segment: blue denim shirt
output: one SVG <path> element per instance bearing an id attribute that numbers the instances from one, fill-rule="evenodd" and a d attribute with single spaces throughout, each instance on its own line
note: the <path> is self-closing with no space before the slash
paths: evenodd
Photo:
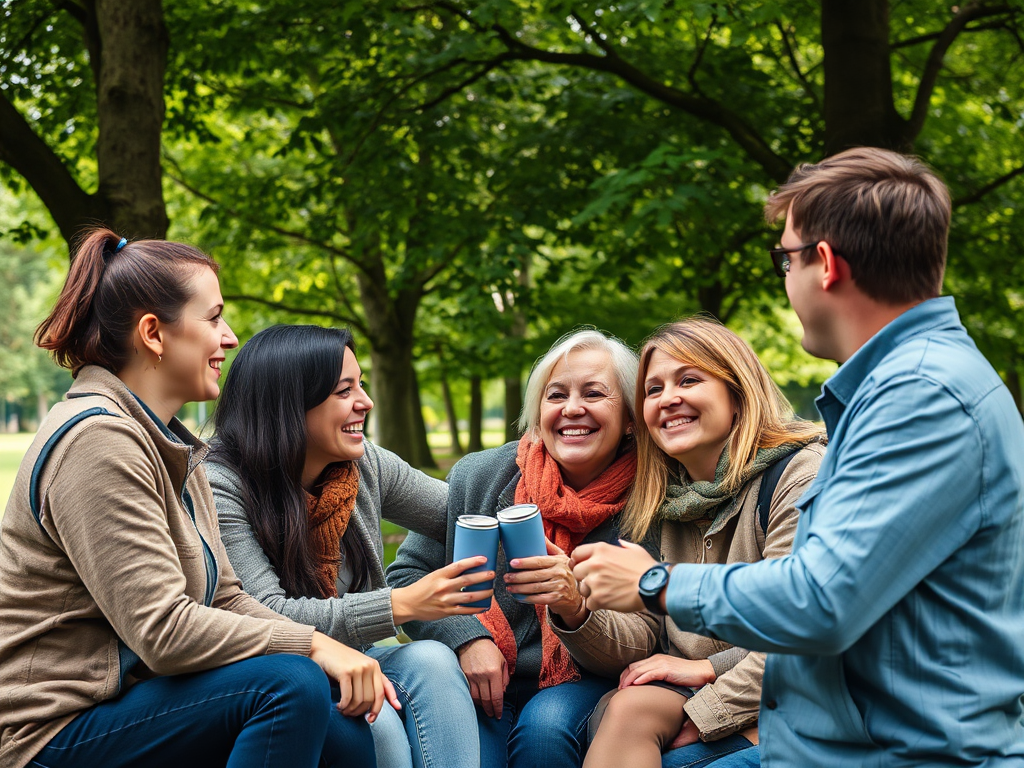
<path id="1" fill-rule="evenodd" d="M 882 329 L 828 380 L 817 403 L 831 439 L 818 476 L 798 505 L 802 511 L 791 556 L 752 564 L 674 567 L 667 593 L 668 610 L 679 627 L 770 653 L 764 678 L 760 727 L 762 761 L 765 766 L 1024 766 L 1024 724 L 1021 697 L 1024 692 L 1024 425 L 1005 386 L 963 329 L 952 298 L 939 298 L 917 305 Z"/>

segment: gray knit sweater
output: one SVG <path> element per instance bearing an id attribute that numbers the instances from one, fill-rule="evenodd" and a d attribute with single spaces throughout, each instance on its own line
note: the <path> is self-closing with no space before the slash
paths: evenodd
<path id="1" fill-rule="evenodd" d="M 361 648 L 396 634 L 391 607 L 391 588 L 386 585 L 383 567 L 382 517 L 442 543 L 446 538 L 447 485 L 413 468 L 395 454 L 365 441 L 365 455 L 358 461 L 359 485 L 356 503 L 346 536 L 355 535 L 361 538 L 368 556 L 369 579 L 365 592 L 345 593 L 347 583 L 340 568 L 337 598 L 289 598 L 286 594 L 273 567 L 258 542 L 244 510 L 238 476 L 224 465 L 209 460 L 205 465 L 214 496 L 222 539 L 232 566 L 246 591 L 270 609 L 299 623 L 309 625 L 349 646 Z"/>

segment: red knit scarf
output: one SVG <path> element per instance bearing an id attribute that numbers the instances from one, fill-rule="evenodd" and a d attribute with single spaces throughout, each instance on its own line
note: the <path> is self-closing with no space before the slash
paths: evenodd
<path id="1" fill-rule="evenodd" d="M 336 584 L 340 560 L 340 543 L 349 523 L 358 491 L 359 471 L 354 461 L 346 461 L 329 467 L 317 485 L 318 495 L 306 494 L 309 525 L 309 543 L 316 566 L 316 576 L 321 598 L 338 597 Z"/>
<path id="2" fill-rule="evenodd" d="M 546 450 L 542 442 L 533 442 L 525 435 L 519 442 L 516 461 L 522 473 L 515 492 L 515 503 L 534 503 L 540 508 L 546 537 L 568 555 L 593 530 L 622 510 L 636 473 L 635 451 L 629 451 L 618 458 L 596 479 L 581 491 L 577 492 L 563 483 L 559 466 Z M 570 655 L 547 624 L 545 606 L 536 607 L 542 635 L 542 659 L 539 682 L 540 689 L 581 679 L 579 673 Z M 517 656 L 516 640 L 508 620 L 495 599 L 490 609 L 478 617 L 491 634 L 506 660 L 510 676 L 514 674 Z"/>

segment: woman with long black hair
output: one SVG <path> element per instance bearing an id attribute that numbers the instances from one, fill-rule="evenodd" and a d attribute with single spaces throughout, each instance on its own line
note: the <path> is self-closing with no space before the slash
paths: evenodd
<path id="1" fill-rule="evenodd" d="M 245 589 L 266 606 L 375 657 L 398 689 L 402 716 L 386 706 L 373 728 L 379 766 L 444 765 L 454 768 L 479 765 L 479 752 L 472 699 L 454 654 L 439 642 L 419 642 L 381 648 L 372 643 L 395 635 L 402 622 L 476 613 L 481 610 L 464 605 L 490 596 L 490 591 L 460 591 L 493 577 L 493 573 L 462 575 L 464 570 L 485 563 L 485 558 L 467 559 L 433 572 L 406 588 L 391 590 L 384 581 L 381 518 L 443 541 L 446 531 L 447 485 L 416 470 L 394 454 L 363 439 L 363 425 L 373 404 L 365 390 L 351 335 L 347 330 L 305 326 L 275 326 L 254 335 L 233 360 L 215 416 L 216 433 L 209 471 L 223 537 L 231 562 Z"/>

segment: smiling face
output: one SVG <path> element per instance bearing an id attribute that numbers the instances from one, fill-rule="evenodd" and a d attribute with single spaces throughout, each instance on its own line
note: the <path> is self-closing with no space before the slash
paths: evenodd
<path id="1" fill-rule="evenodd" d="M 571 352 L 554 366 L 544 390 L 540 409 L 539 428 L 546 450 L 559 465 L 564 482 L 577 491 L 586 487 L 614 462 L 619 446 L 629 424 L 625 401 L 617 385 L 611 356 L 604 350 L 584 349 Z"/>
<path id="2" fill-rule="evenodd" d="M 650 434 L 659 448 L 684 466 L 691 480 L 713 481 L 718 460 L 728 441 L 737 412 L 737 406 L 725 382 L 694 366 L 684 363 L 656 348 L 651 354 L 644 379 L 643 417 Z"/>
<path id="3" fill-rule="evenodd" d="M 162 327 L 163 339 L 162 356 L 158 368 L 167 391 L 169 400 L 183 404 L 187 402 L 213 400 L 220 394 L 218 380 L 221 374 L 221 365 L 225 358 L 224 350 L 236 347 L 239 342 L 222 316 L 223 304 L 217 276 L 211 269 L 203 267 L 196 275 L 192 283 L 193 296 L 183 308 L 179 319 L 174 323 Z"/>
<path id="4" fill-rule="evenodd" d="M 341 377 L 334 390 L 325 401 L 306 412 L 307 450 L 303 481 L 305 486 L 307 478 L 315 480 L 329 463 L 359 459 L 364 453 L 363 432 L 365 417 L 374 404 L 363 388 L 361 369 L 352 350 L 346 347 L 344 354 Z"/>

